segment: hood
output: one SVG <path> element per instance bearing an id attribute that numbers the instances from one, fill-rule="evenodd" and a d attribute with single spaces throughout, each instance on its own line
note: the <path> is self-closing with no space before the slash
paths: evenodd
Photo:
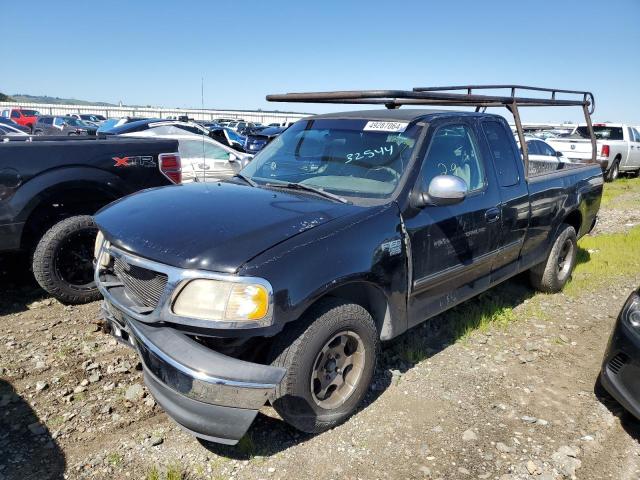
<path id="1" fill-rule="evenodd" d="M 338 203 L 307 193 L 292 193 L 228 183 L 196 183 L 186 185 L 165 187 L 145 191 L 122 199 L 101 210 L 94 219 L 105 236 L 113 245 L 145 258 L 177 267 L 234 273 L 246 262 L 264 251 L 289 238 L 339 217 L 359 211 L 364 207 Z"/>

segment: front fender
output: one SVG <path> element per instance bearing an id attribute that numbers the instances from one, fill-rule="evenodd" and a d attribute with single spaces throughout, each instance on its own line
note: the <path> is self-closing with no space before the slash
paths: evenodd
<path id="1" fill-rule="evenodd" d="M 407 256 L 399 208 L 394 202 L 381 206 L 367 207 L 355 214 L 340 218 L 297 235 L 257 256 L 241 267 L 239 274 L 255 276 L 267 279 L 274 288 L 274 332 L 280 331 L 284 325 L 301 317 L 307 309 L 320 299 L 347 285 L 359 285 L 376 289 L 384 295 L 389 318 L 385 325 L 384 338 L 392 338 L 407 329 L 406 301 L 407 297 Z"/>

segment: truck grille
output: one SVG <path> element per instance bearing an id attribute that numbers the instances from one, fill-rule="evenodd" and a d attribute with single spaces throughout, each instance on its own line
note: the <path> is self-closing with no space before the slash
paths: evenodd
<path id="1" fill-rule="evenodd" d="M 133 265 L 130 264 L 119 258 L 115 258 L 113 268 L 115 274 L 122 283 L 128 296 L 134 301 L 142 306 L 150 308 L 155 308 L 158 304 L 167 284 L 168 279 L 167 275 Z"/>

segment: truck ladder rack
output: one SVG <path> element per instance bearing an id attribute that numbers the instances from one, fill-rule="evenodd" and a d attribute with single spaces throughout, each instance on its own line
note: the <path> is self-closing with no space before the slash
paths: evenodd
<path id="1" fill-rule="evenodd" d="M 513 115 L 522 151 L 525 169 L 528 175 L 528 151 L 518 107 L 561 106 L 571 106 L 582 107 L 591 140 L 592 150 L 592 162 L 596 161 L 597 148 L 591 118 L 595 108 L 595 98 L 591 92 L 583 91 L 501 84 L 502 85 L 474 85 L 431 87 L 418 87 L 411 90 L 363 90 L 293 93 L 267 95 L 266 100 L 276 102 L 350 104 L 363 104 L 382 105 L 391 110 L 404 105 L 421 106 L 475 106 L 477 111 L 484 111 L 488 107 L 506 107 Z M 473 93 L 479 90 L 509 90 L 510 95 L 492 95 Z M 516 95 L 520 91 L 531 96 L 531 92 L 543 92 L 551 95 L 540 98 Z M 558 98 L 558 94 L 573 95 L 572 99 Z"/>

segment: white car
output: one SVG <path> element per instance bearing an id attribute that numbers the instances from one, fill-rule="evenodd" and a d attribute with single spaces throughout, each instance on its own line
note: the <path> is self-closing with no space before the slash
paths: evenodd
<path id="1" fill-rule="evenodd" d="M 526 135 L 525 140 L 527 145 L 528 155 L 530 160 L 552 162 L 557 163 L 561 162 L 568 163 L 572 163 L 571 160 L 565 157 L 562 152 L 556 150 L 545 140 L 536 136 Z M 519 148 L 521 147 L 517 135 L 515 138 Z"/>
<path id="2" fill-rule="evenodd" d="M 238 152 L 204 135 L 191 134 L 173 126 L 160 126 L 142 131 L 129 133 L 121 136 L 166 138 L 178 140 L 178 148 L 182 164 L 182 183 L 187 183 L 195 181 L 202 182 L 211 182 L 223 180 L 231 177 L 240 171 L 254 156 Z"/>

